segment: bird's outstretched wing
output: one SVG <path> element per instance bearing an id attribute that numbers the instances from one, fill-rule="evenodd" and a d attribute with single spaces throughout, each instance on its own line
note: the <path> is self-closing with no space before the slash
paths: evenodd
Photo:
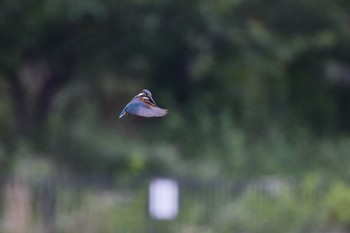
<path id="1" fill-rule="evenodd" d="M 155 106 L 144 105 L 140 107 L 136 113 L 133 114 L 144 117 L 161 117 L 166 115 L 168 110 L 160 108 L 156 106 Z"/>

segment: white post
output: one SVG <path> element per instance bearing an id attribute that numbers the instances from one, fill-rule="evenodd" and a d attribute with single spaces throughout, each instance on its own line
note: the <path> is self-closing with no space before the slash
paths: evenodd
<path id="1" fill-rule="evenodd" d="M 162 220 L 170 220 L 175 219 L 178 213 L 179 199 L 179 189 L 178 184 L 175 180 L 167 178 L 156 178 L 151 181 L 149 188 L 149 211 L 150 215 L 153 219 Z"/>

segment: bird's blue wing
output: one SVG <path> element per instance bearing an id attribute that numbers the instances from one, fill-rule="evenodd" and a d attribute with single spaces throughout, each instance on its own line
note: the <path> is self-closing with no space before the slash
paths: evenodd
<path id="1" fill-rule="evenodd" d="M 146 105 L 144 105 L 138 109 L 137 114 L 134 114 L 144 117 L 161 117 L 166 115 L 168 110 L 160 108 L 156 106 L 151 106 L 144 104 Z"/>
<path id="2" fill-rule="evenodd" d="M 133 98 L 124 108 L 120 114 L 119 117 L 119 119 L 123 117 L 125 115 L 130 114 L 134 114 L 134 113 L 142 104 L 142 102 L 135 98 Z"/>

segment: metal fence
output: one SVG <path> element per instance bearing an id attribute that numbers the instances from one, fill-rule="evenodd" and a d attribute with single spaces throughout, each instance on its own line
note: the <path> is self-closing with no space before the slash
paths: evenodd
<path id="1" fill-rule="evenodd" d="M 329 232 L 328 217 L 324 201 L 329 193 L 330 186 L 329 182 L 309 179 L 309 181 L 301 182 L 291 178 L 267 177 L 252 179 L 223 179 L 203 180 L 191 178 L 171 178 L 177 182 L 179 190 L 178 212 L 175 218 L 171 220 L 158 220 L 151 217 L 149 213 L 149 184 L 153 178 L 124 179 L 113 177 L 65 176 L 37 181 L 29 181 L 18 179 L 6 179 L 1 183 L 2 189 L 0 232 L 9 233 L 94 233 L 100 232 L 107 233 L 111 232 L 130 233 L 188 233 L 269 232 Z"/>

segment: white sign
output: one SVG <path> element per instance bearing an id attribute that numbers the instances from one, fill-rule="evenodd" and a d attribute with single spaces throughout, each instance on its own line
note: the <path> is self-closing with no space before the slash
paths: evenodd
<path id="1" fill-rule="evenodd" d="M 149 212 L 152 218 L 160 220 L 169 220 L 173 219 L 177 216 L 178 212 L 179 198 L 179 191 L 178 184 L 175 180 L 166 178 L 156 178 L 151 181 L 149 188 Z"/>

